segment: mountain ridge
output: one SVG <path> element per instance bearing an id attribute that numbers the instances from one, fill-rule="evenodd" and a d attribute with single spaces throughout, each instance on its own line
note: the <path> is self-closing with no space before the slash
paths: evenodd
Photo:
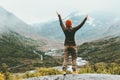
<path id="1" fill-rule="evenodd" d="M 21 20 L 18 18 L 13 14 L 7 11 L 3 8 L 0 7 L 0 33 L 9 31 L 13 31 L 18 33 L 29 38 L 31 38 L 37 41 L 38 42 L 40 41 L 45 42 L 46 45 L 39 45 L 38 49 L 42 49 L 46 50 L 48 47 L 48 49 L 57 48 L 63 48 L 62 46 L 65 38 L 64 34 L 61 29 L 59 24 L 59 20 L 52 20 L 48 22 L 41 23 L 39 24 L 29 25 L 25 23 Z M 82 43 L 95 40 L 109 36 L 108 37 L 120 36 L 120 32 L 119 31 L 120 27 L 119 20 L 120 22 L 119 15 L 116 19 L 116 16 L 106 13 L 102 13 L 101 15 L 98 11 L 99 14 L 91 13 L 89 14 L 89 18 L 80 30 L 78 30 L 75 36 L 75 37 L 77 44 L 78 45 L 82 44 Z M 73 26 L 77 25 L 84 19 L 85 15 L 84 14 L 76 13 L 78 12 L 75 12 L 71 13 L 67 16 L 62 18 L 64 22 L 66 18 L 70 18 L 73 22 Z"/>
<path id="2" fill-rule="evenodd" d="M 39 50 L 47 50 L 44 48 L 50 48 L 50 49 L 54 47 L 52 45 L 51 47 L 51 42 L 54 42 L 57 47 L 58 44 L 58 47 L 62 45 L 58 42 L 49 38 L 48 40 L 48 37 L 42 36 L 41 35 L 36 33 L 37 28 L 32 27 L 31 25 L 27 24 L 23 21 L 10 12 L 9 12 L 3 8 L 1 6 L 0 9 L 0 37 L 1 35 L 1 34 L 8 33 L 10 32 L 8 31 L 12 31 L 17 33 L 21 35 L 27 37 L 25 38 L 30 38 L 34 40 L 36 40 L 37 45 Z M 40 45 L 44 42 L 46 44 L 42 45 Z"/>
<path id="3" fill-rule="evenodd" d="M 115 23 L 116 25 L 120 23 L 116 23 L 120 21 L 120 19 L 116 19 L 116 16 L 108 14 L 109 13 L 103 14 L 105 13 L 100 14 L 99 12 L 99 14 L 91 13 L 88 20 L 86 22 L 83 26 L 79 31 L 77 31 L 76 35 L 76 39 L 77 41 L 81 41 L 82 43 L 88 41 L 96 40 L 100 38 L 102 38 L 108 36 L 113 36 L 114 38 L 114 35 L 112 35 L 113 32 L 117 32 L 116 33 L 115 35 L 119 36 L 120 35 L 119 32 L 120 25 L 117 26 L 119 27 L 114 27 L 113 29 L 112 25 L 113 27 Z M 60 40 L 64 40 L 64 38 L 65 38 L 63 33 L 60 27 L 59 22 L 58 20 L 55 20 L 53 21 L 42 24 L 41 23 L 39 27 L 39 24 L 36 24 L 38 26 L 35 26 L 35 24 L 34 25 L 35 27 L 38 27 L 38 32 L 36 33 L 43 35 L 41 36 L 46 36 L 50 37 L 54 39 Z M 72 26 L 77 25 L 84 19 L 85 15 L 83 14 L 77 15 L 77 13 L 73 13 L 72 15 L 72 13 L 66 17 L 63 17 L 63 21 L 65 21 L 66 18 L 70 18 L 72 20 L 73 24 L 74 25 Z M 110 30 L 111 27 L 111 31 L 108 30 Z M 47 32 L 45 31 L 48 30 Z M 117 18 L 119 18 L 118 16 Z M 101 17 L 102 16 L 104 17 Z M 109 32 L 109 35 L 108 33 Z"/>

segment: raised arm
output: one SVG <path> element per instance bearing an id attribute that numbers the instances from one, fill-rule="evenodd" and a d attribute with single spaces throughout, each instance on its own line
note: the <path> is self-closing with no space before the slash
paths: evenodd
<path id="1" fill-rule="evenodd" d="M 75 30 L 77 30 L 81 28 L 86 21 L 88 17 L 88 14 L 84 19 L 78 26 L 74 27 Z"/>
<path id="2" fill-rule="evenodd" d="M 65 27 L 62 21 L 60 14 L 57 12 L 57 14 L 59 19 L 60 25 L 63 31 L 65 30 Z"/>

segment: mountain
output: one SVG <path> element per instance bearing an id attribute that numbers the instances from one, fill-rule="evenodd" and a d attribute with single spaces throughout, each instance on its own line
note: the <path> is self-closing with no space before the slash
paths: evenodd
<path id="1" fill-rule="evenodd" d="M 2 32 L 9 31 L 9 30 L 17 32 L 23 35 L 27 35 L 31 32 L 29 31 L 33 31 L 30 29 L 30 25 L 27 24 L 18 18 L 13 14 L 4 9 L 5 8 L 0 7 L 0 32 Z"/>
<path id="2" fill-rule="evenodd" d="M 34 31 L 33 28 L 30 26 L 32 25 L 27 24 L 12 13 L 1 7 L 0 8 L 0 34 L 4 32 L 6 32 L 6 33 L 10 31 L 11 31 L 21 34 L 19 35 L 23 35 L 23 36 L 35 39 L 39 38 L 37 37 L 39 36 L 35 33 L 35 29 Z"/>
<path id="3" fill-rule="evenodd" d="M 37 50 L 34 43 L 36 42 L 36 41 L 29 38 L 27 38 L 15 32 L 8 32 L 10 33 L 5 33 L 1 35 L 0 40 L 0 71 L 4 71 L 4 66 L 3 66 L 4 64 L 8 66 L 8 69 L 12 72 L 24 72 L 29 70 L 34 69 L 37 67 L 51 67 L 60 65 L 63 64 L 59 62 L 61 62 L 61 59 L 57 59 L 56 57 L 56 59 L 50 56 L 44 54 L 44 52 L 40 50 Z M 43 60 L 42 61 L 39 55 L 42 55 L 43 56 Z M 36 52 L 36 53 L 34 52 L 35 50 Z"/>
<path id="4" fill-rule="evenodd" d="M 110 63 L 114 62 L 119 64 L 120 62 L 120 53 L 119 55 L 120 51 L 120 35 L 119 37 L 109 38 L 108 37 L 106 38 L 100 39 L 95 41 L 83 43 L 82 45 L 78 46 L 78 56 L 82 57 L 86 60 L 91 62 L 89 63 L 94 63 L 94 64 L 99 62 L 103 62 Z"/>
<path id="5" fill-rule="evenodd" d="M 41 34 L 37 34 L 37 28 L 35 27 L 30 26 L 32 25 L 27 24 L 23 21 L 17 17 L 12 13 L 8 11 L 1 7 L 0 8 L 0 37 L 2 33 L 9 33 L 9 31 L 12 31 L 17 33 L 21 35 L 31 39 L 36 40 L 36 43 L 34 43 L 38 45 L 36 45 L 37 49 L 42 50 L 50 49 L 55 47 L 56 46 L 59 48 L 61 45 L 62 44 L 57 42 L 57 41 L 50 39 L 49 41 L 48 37 L 41 36 Z M 44 34 L 44 33 L 45 32 L 41 33 Z"/>
<path id="6" fill-rule="evenodd" d="M 120 16 L 117 16 L 110 13 L 105 12 L 101 13 L 103 12 L 98 12 L 94 13 L 89 13 L 89 18 L 83 26 L 79 31 L 77 31 L 76 35 L 76 39 L 77 41 L 81 41 L 81 43 L 88 41 L 90 41 L 94 40 L 108 36 L 113 36 L 113 33 L 115 33 L 115 35 L 120 36 L 119 31 L 120 26 L 119 24 L 120 20 Z M 51 20 L 51 21 L 44 23 L 40 23 L 32 25 L 36 28 L 37 28 L 36 32 L 38 33 L 36 34 L 39 34 L 43 36 L 49 37 L 55 39 L 62 40 L 63 42 L 64 38 L 64 35 L 60 27 L 59 22 L 58 20 Z M 64 21 L 69 18 L 73 21 L 73 26 L 75 26 L 79 24 L 80 24 L 80 23 L 84 18 L 86 15 L 81 14 L 78 12 L 74 12 L 65 17 L 62 17 L 63 21 Z M 80 44 L 79 42 L 78 44 Z"/>
<path id="7" fill-rule="evenodd" d="M 0 7 L 0 34 L 4 32 L 13 31 L 19 33 L 19 34 L 32 39 L 36 40 L 37 44 L 37 49 L 48 50 L 48 49 L 57 48 L 57 49 L 62 48 L 64 40 L 64 34 L 61 29 L 58 20 L 52 20 L 48 22 L 41 23 L 37 23 L 33 25 L 26 24 L 26 23 L 17 17 L 13 14 L 5 10 L 4 8 Z M 112 37 L 116 36 L 120 36 L 120 31 L 119 33 L 120 26 L 119 21 L 120 23 L 120 17 L 112 14 L 110 13 L 101 12 L 98 12 L 94 13 L 89 13 L 89 18 L 83 26 L 78 32 L 77 30 L 76 37 L 77 43 L 78 45 L 83 43 L 84 42 L 90 41 L 102 38 L 107 36 Z M 87 15 L 80 14 L 80 12 L 72 12 L 74 13 L 70 13 L 68 16 L 62 17 L 63 21 L 64 21 L 68 18 L 70 18 L 73 22 L 73 26 L 75 26 L 79 24 L 84 18 Z"/>
<path id="8" fill-rule="evenodd" d="M 120 21 L 115 21 L 117 22 L 114 22 L 104 34 L 112 37 L 115 36 L 113 37 L 120 36 L 120 30 L 119 32 L 120 28 Z"/>
<path id="9" fill-rule="evenodd" d="M 34 42 L 30 39 L 29 38 L 25 38 L 25 37 L 18 34 L 18 33 L 12 32 L 8 32 L 10 33 L 5 33 L 1 35 L 0 40 L 0 69 L 2 72 L 2 64 L 7 64 L 11 70 L 12 68 L 14 72 L 14 68 L 16 69 L 18 70 L 19 73 L 19 70 L 21 71 L 23 70 L 19 69 L 18 69 L 17 69 L 18 66 L 20 67 L 24 67 L 24 68 L 21 68 L 25 70 L 29 67 L 27 66 L 30 66 L 27 64 L 31 64 L 32 61 L 35 60 L 37 61 L 38 58 L 40 60 L 38 55 L 34 54 L 33 51 L 34 49 L 35 51 L 35 49 L 31 43 Z M 40 53 L 42 53 L 41 51 Z M 25 66 L 26 67 L 27 67 L 26 69 Z"/>

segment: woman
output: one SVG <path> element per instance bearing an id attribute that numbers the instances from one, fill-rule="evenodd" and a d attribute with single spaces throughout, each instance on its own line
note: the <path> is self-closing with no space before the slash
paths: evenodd
<path id="1" fill-rule="evenodd" d="M 62 74 L 66 74 L 67 67 L 68 63 L 69 56 L 71 53 L 72 59 L 72 68 L 73 72 L 71 73 L 76 74 L 78 74 L 76 69 L 76 65 L 77 53 L 77 49 L 75 39 L 75 35 L 76 31 L 80 29 L 86 21 L 88 17 L 87 15 L 82 22 L 77 26 L 76 27 L 72 27 L 72 21 L 69 19 L 68 18 L 65 22 L 65 26 L 63 23 L 61 17 L 59 13 L 57 13 L 59 19 L 60 25 L 63 31 L 65 36 L 64 47 L 65 47 L 64 50 L 64 60 L 62 70 Z"/>

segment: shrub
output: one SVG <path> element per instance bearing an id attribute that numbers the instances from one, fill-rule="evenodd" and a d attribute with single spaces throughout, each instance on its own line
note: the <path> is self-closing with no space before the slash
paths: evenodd
<path id="1" fill-rule="evenodd" d="M 0 75 L 0 80 L 4 80 L 4 76 L 1 72 Z"/>

